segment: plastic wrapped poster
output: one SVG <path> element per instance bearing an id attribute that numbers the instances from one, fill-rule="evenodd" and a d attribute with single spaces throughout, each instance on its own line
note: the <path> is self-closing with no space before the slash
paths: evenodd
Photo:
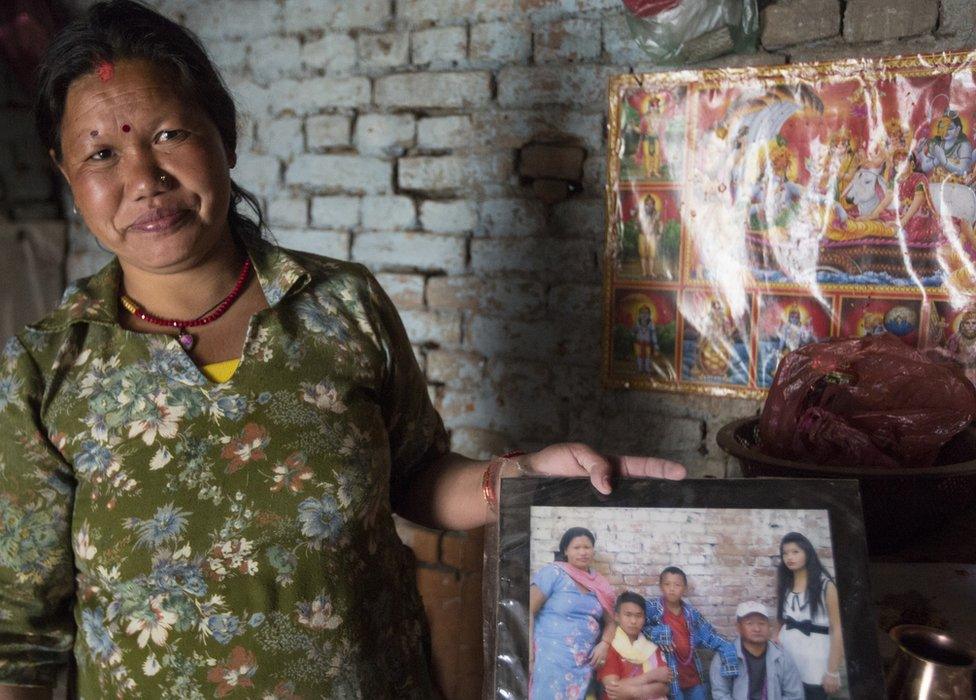
<path id="1" fill-rule="evenodd" d="M 890 333 L 914 348 L 936 351 L 962 364 L 970 380 L 976 382 L 976 95 L 973 52 L 876 59 L 860 59 L 770 67 L 704 70 L 618 76 L 611 80 L 605 287 L 604 376 L 608 386 L 762 398 L 784 354 L 825 338 Z"/>
<path id="2" fill-rule="evenodd" d="M 621 480 L 608 498 L 597 493 L 586 479 L 522 477 L 501 480 L 499 521 L 486 548 L 486 679 L 484 697 L 506 700 L 603 697 L 608 688 L 619 696 L 633 697 L 639 682 L 642 697 L 663 697 L 671 670 L 683 658 L 695 658 L 695 672 L 716 697 L 746 696 L 749 682 L 740 640 L 748 633 L 753 655 L 761 655 L 781 619 L 778 648 L 804 664 L 799 677 L 779 672 L 767 682 L 776 684 L 776 697 L 803 697 L 802 682 L 831 685 L 831 697 L 859 700 L 885 697 L 876 623 L 868 588 L 867 555 L 857 482 L 848 480 Z M 678 650 L 665 607 L 683 609 L 696 634 L 693 648 Z M 791 580 L 801 569 L 807 573 L 807 592 L 792 594 Z M 817 604 L 807 604 L 812 587 Z"/>

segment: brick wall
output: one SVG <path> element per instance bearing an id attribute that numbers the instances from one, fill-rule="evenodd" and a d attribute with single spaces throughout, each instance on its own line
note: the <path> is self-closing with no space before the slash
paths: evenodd
<path id="1" fill-rule="evenodd" d="M 724 475 L 733 468 L 714 443 L 715 432 L 726 420 L 755 412 L 757 403 L 717 398 L 603 391 L 599 383 L 606 78 L 619 72 L 653 70 L 630 39 L 619 0 L 149 0 L 199 34 L 223 72 L 242 109 L 242 135 L 235 177 L 264 201 L 276 237 L 282 244 L 363 262 L 373 269 L 400 309 L 457 451 L 479 458 L 515 447 L 530 449 L 558 440 L 581 440 L 607 451 L 655 453 L 683 460 L 695 475 Z M 764 9 L 762 46 L 756 55 L 719 58 L 710 65 L 749 65 L 973 46 L 974 2 L 965 0 L 782 0 Z M 435 627 L 441 681 L 450 697 L 477 697 L 477 646 L 454 643 L 453 610 L 464 610 L 462 639 L 477 639 L 481 620 L 462 599 L 476 589 L 479 536 L 441 535 L 403 526 L 403 534 L 422 556 L 420 579 Z M 106 259 L 77 222 L 72 222 L 69 275 L 89 274 Z M 470 571 L 450 563 L 442 543 L 467 547 Z M 566 149 L 566 159 L 546 158 L 547 149 L 523 150 L 528 144 Z M 91 0 L 68 0 L 78 10 Z"/>
<path id="2" fill-rule="evenodd" d="M 618 594 L 629 589 L 647 597 L 660 596 L 659 575 L 666 566 L 677 566 L 687 574 L 689 581 L 687 597 L 724 636 L 735 637 L 735 606 L 746 600 L 759 600 L 775 610 L 775 575 L 780 539 L 788 532 L 797 531 L 808 537 L 828 571 L 835 572 L 826 511 L 805 510 L 579 508 L 532 507 L 531 515 L 530 568 L 533 573 L 552 561 L 562 535 L 570 527 L 584 526 L 595 534 L 595 567 L 609 579 Z"/>

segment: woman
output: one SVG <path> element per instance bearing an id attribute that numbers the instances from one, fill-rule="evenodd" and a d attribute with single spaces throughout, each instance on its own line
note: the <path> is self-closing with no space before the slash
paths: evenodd
<path id="1" fill-rule="evenodd" d="M 572 527 L 562 535 L 554 563 L 541 568 L 533 577 L 530 589 L 530 613 L 533 653 L 532 674 L 530 680 L 530 699 L 535 700 L 573 700 L 585 698 L 596 670 L 605 660 L 616 631 L 614 617 L 615 593 L 607 580 L 592 568 L 595 540 L 593 533 L 586 528 Z"/>
<path id="2" fill-rule="evenodd" d="M 122 0 L 97 4 L 55 39 L 40 70 L 37 127 L 91 232 L 116 258 L 104 270 L 73 288 L 54 312 L 10 341 L 0 363 L 0 663 L 0 698 L 51 697 L 48 689 L 73 650 L 81 697 L 192 698 L 238 694 L 250 697 L 430 697 L 423 611 L 413 578 L 413 558 L 395 535 L 392 511 L 433 527 L 470 529 L 492 519 L 499 477 L 520 471 L 589 475 L 599 491 L 610 491 L 610 463 L 584 446 L 563 443 L 520 458 L 475 462 L 449 452 L 447 438 L 394 307 L 363 266 L 283 250 L 261 240 L 262 220 L 252 198 L 230 179 L 237 141 L 234 101 L 201 47 L 188 32 L 140 4 Z M 681 476 L 683 469 L 658 460 L 622 458 L 621 474 Z M 240 211 L 250 203 L 256 222 Z"/>
<path id="3" fill-rule="evenodd" d="M 830 574 L 824 569 L 814 548 L 803 534 L 792 532 L 783 537 L 780 544 L 780 562 L 777 573 L 777 597 L 778 641 L 790 655 L 798 667 L 803 682 L 806 700 L 822 699 L 840 689 L 840 666 L 843 655 L 840 614 L 837 589 Z"/>

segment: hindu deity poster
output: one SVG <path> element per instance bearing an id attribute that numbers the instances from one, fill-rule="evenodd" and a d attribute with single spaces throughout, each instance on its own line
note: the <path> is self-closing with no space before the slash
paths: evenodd
<path id="1" fill-rule="evenodd" d="M 790 350 L 832 337 L 889 332 L 916 348 L 932 348 L 961 362 L 976 381 L 976 91 L 974 54 L 940 54 L 749 69 L 708 70 L 619 76 L 611 80 L 605 292 L 604 376 L 610 386 L 759 397 L 770 386 L 780 359 Z"/>

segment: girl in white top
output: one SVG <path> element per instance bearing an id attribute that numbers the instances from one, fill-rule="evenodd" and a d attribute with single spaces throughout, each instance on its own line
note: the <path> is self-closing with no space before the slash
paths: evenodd
<path id="1" fill-rule="evenodd" d="M 777 574 L 777 597 L 778 641 L 795 662 L 801 674 L 806 700 L 822 700 L 840 689 L 840 665 L 843 655 L 840 614 L 837 589 L 832 577 L 823 567 L 812 544 L 804 535 L 792 532 L 784 536 L 780 544 L 780 563 Z"/>

